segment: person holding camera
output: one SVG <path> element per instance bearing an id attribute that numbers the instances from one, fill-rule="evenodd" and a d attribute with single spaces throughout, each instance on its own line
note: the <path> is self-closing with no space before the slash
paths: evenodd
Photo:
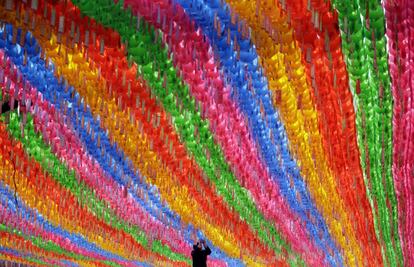
<path id="1" fill-rule="evenodd" d="M 211 254 L 211 250 L 210 249 L 206 244 L 205 240 L 200 240 L 197 244 L 193 245 L 193 250 L 191 253 L 193 261 L 193 267 L 207 267 L 207 256 Z"/>

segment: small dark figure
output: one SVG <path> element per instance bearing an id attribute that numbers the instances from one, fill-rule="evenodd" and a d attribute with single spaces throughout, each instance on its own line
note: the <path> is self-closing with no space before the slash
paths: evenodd
<path id="1" fill-rule="evenodd" d="M 6 102 L 2 104 L 1 107 L 0 114 L 8 112 L 11 110 L 11 107 L 9 102 Z M 14 105 L 13 109 L 17 109 L 18 105 L 17 100 L 15 103 L 14 101 Z"/>
<path id="2" fill-rule="evenodd" d="M 205 241 L 204 240 L 200 240 L 196 245 L 193 245 L 193 250 L 191 253 L 193 261 L 193 267 L 207 267 L 207 256 L 211 254 L 211 251 L 209 247 L 207 246 Z M 204 246 L 204 250 L 202 249 Z"/>

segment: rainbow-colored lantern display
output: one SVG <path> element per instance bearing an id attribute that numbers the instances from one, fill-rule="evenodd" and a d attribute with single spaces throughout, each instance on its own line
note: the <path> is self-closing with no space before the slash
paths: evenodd
<path id="1" fill-rule="evenodd" d="M 209 266 L 414 266 L 414 1 L 407 0 L 48 0 L 2 0 L 0 4 L 0 104 L 11 109 L 1 111 L 0 122 L 0 262 L 13 262 L 36 266 L 191 266 L 192 243 L 204 238 L 213 252 L 208 259 Z"/>

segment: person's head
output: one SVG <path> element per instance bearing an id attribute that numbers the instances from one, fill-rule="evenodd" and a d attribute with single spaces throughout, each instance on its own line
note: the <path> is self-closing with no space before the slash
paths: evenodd
<path id="1" fill-rule="evenodd" d="M 193 245 L 193 249 L 197 251 L 197 250 L 201 250 L 202 248 L 202 246 L 200 242 L 197 242 L 197 244 Z"/>
<path id="2" fill-rule="evenodd" d="M 203 248 L 203 244 L 205 247 L 205 241 L 202 239 L 200 239 L 197 243 L 197 244 L 193 246 L 194 250 L 198 250 L 197 249 L 201 250 Z"/>

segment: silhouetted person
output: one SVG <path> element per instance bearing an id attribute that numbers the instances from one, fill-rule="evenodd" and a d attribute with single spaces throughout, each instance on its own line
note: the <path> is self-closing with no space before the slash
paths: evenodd
<path id="1" fill-rule="evenodd" d="M 1 105 L 0 114 L 3 113 L 5 113 L 11 110 L 11 107 L 9 102 L 6 102 Z M 17 100 L 16 102 L 15 100 L 13 109 L 17 109 L 18 105 Z"/>
<path id="2" fill-rule="evenodd" d="M 204 240 L 200 240 L 196 245 L 193 245 L 193 250 L 191 253 L 193 261 L 193 267 L 207 267 L 207 256 L 211 254 L 211 251 L 209 247 L 207 246 L 205 241 Z M 204 251 L 203 249 L 204 246 Z"/>

